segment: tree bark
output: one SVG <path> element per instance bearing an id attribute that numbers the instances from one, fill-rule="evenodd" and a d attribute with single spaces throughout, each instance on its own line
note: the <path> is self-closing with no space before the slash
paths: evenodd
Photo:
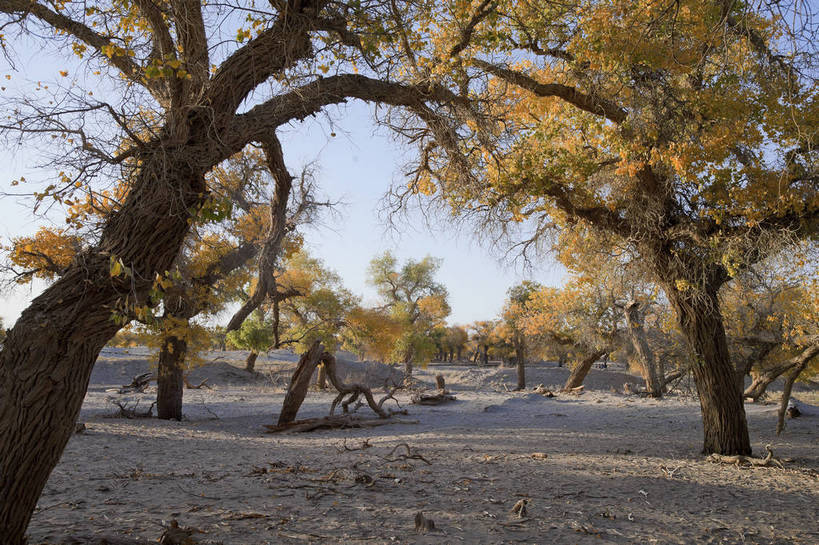
<path id="1" fill-rule="evenodd" d="M 168 144 L 162 152 L 144 155 L 142 167 L 122 207 L 107 219 L 98 244 L 76 257 L 66 273 L 32 302 L 9 332 L 0 356 L 0 499 L 0 534 L 8 545 L 24 544 L 26 528 L 43 487 L 72 433 L 88 384 L 91 371 L 101 348 L 123 326 L 124 320 L 115 320 L 115 311 L 126 306 L 126 302 L 144 302 L 156 275 L 170 269 L 188 231 L 189 210 L 196 210 L 206 196 L 204 178 L 179 151 Z M 130 272 L 111 277 L 111 265 L 114 259 L 129 268 Z"/>
<path id="2" fill-rule="evenodd" d="M 593 364 L 596 361 L 607 352 L 604 350 L 599 350 L 592 353 L 586 358 L 577 364 L 572 371 L 565 384 L 563 390 L 568 391 L 581 386 Z"/>
<path id="3" fill-rule="evenodd" d="M 307 393 L 312 376 L 322 355 L 323 347 L 319 341 L 316 341 L 307 352 L 302 355 L 292 378 L 284 399 L 281 412 L 278 421 L 278 425 L 282 425 L 290 423 L 294 421 Z"/>
<path id="4" fill-rule="evenodd" d="M 249 372 L 255 372 L 255 364 L 259 354 L 256 352 L 251 350 L 246 359 L 246 365 L 245 369 Z"/>
<path id="5" fill-rule="evenodd" d="M 680 326 L 692 353 L 692 369 L 699 396 L 702 414 L 704 439 L 703 454 L 751 455 L 751 448 L 741 389 L 736 380 L 735 368 L 731 361 L 717 295 L 717 288 L 679 290 L 675 285 L 666 285 L 666 292 L 675 309 Z"/>
<path id="6" fill-rule="evenodd" d="M 525 390 L 526 386 L 525 371 L 525 348 L 523 340 L 519 340 L 516 344 L 516 359 L 517 381 L 517 390 Z"/>
<path id="7" fill-rule="evenodd" d="M 182 420 L 182 413 L 184 383 L 182 366 L 187 352 L 187 341 L 173 336 L 164 338 L 162 347 L 160 351 L 157 378 L 157 418 L 168 420 Z"/>
<path id="8" fill-rule="evenodd" d="M 663 393 L 663 383 L 662 379 L 663 375 L 658 368 L 658 363 L 655 359 L 654 354 L 649 345 L 643 327 L 643 322 L 638 302 L 632 301 L 625 306 L 625 315 L 630 339 L 640 362 L 643 373 L 642 372 L 646 385 L 646 389 L 651 396 L 657 398 L 661 397 Z"/>
<path id="9" fill-rule="evenodd" d="M 327 390 L 327 370 L 326 365 L 322 363 L 318 366 L 317 373 L 318 373 L 317 378 L 317 387 L 321 390 Z"/>
<path id="10" fill-rule="evenodd" d="M 483 366 L 487 366 L 488 364 L 488 345 L 483 345 L 482 348 L 482 353 L 481 357 L 483 365 Z"/>

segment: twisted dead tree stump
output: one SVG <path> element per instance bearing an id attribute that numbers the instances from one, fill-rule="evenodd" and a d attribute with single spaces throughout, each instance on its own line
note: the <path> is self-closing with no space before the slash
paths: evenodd
<path id="1" fill-rule="evenodd" d="M 413 404 L 426 405 L 438 405 L 456 400 L 456 397 L 449 392 L 446 388 L 444 377 L 440 374 L 436 376 L 436 381 L 437 391 L 426 391 L 417 393 L 412 396 L 411 401 Z"/>
<path id="2" fill-rule="evenodd" d="M 383 399 L 377 404 L 370 389 L 363 385 L 355 383 L 351 384 L 345 384 L 338 378 L 335 357 L 325 351 L 321 356 L 320 360 L 325 367 L 328 380 L 339 393 L 332 403 L 329 415 L 333 415 L 336 407 L 340 403 L 345 414 L 349 412 L 349 405 L 358 400 L 360 396 L 364 396 L 369 407 L 381 418 L 388 418 L 389 414 L 382 408 L 384 402 L 393 396 L 390 394 Z M 345 396 L 350 396 L 345 400 Z"/>
<path id="3" fill-rule="evenodd" d="M 378 425 L 392 415 L 382 407 L 388 399 L 392 399 L 397 387 L 388 392 L 381 400 L 376 401 L 370 389 L 359 383 L 345 384 L 338 376 L 335 357 L 325 351 L 320 342 L 316 341 L 306 353 L 301 356 L 287 391 L 277 425 L 265 425 L 269 433 L 288 431 L 310 431 L 318 429 L 360 427 L 369 427 Z M 331 406 L 329 416 L 322 418 L 315 418 L 297 421 L 295 419 L 308 391 L 311 378 L 319 363 L 323 364 L 328 379 L 338 393 Z M 367 420 L 351 416 L 349 406 L 363 396 L 368 406 L 379 416 L 378 420 Z M 343 415 L 334 415 L 336 408 L 341 403 Z"/>

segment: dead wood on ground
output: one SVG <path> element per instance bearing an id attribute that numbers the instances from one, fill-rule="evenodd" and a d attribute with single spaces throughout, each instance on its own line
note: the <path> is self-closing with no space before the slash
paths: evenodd
<path id="1" fill-rule="evenodd" d="M 511 511 L 511 514 L 519 519 L 527 518 L 527 507 L 529 500 L 524 498 L 515 503 Z"/>
<path id="2" fill-rule="evenodd" d="M 435 524 L 433 520 L 425 518 L 421 511 L 416 513 L 414 518 L 415 522 L 415 531 L 418 533 L 426 533 L 435 530 Z"/>
<path id="3" fill-rule="evenodd" d="M 139 400 L 132 406 L 128 406 L 127 403 L 123 403 L 118 401 L 112 400 L 111 403 L 119 408 L 119 411 L 111 416 L 115 418 L 119 417 L 129 419 L 148 418 L 152 418 L 153 414 L 152 413 L 153 409 L 156 404 L 156 401 L 152 402 L 148 409 L 142 412 L 138 412 L 137 409 L 139 404 Z"/>
<path id="4" fill-rule="evenodd" d="M 534 393 L 536 393 L 545 396 L 543 397 L 551 398 L 556 397 L 555 393 L 548 389 L 543 386 L 543 384 L 540 384 L 533 389 Z"/>
<path id="5" fill-rule="evenodd" d="M 369 428 L 395 423 L 404 424 L 417 424 L 418 421 L 405 420 L 385 418 L 364 418 L 348 414 L 346 415 L 333 415 L 317 418 L 312 418 L 289 422 L 285 424 L 271 425 L 265 425 L 266 433 L 276 433 L 287 432 L 291 433 L 306 432 L 323 429 Z"/>
<path id="6" fill-rule="evenodd" d="M 187 376 L 183 376 L 184 386 L 189 389 L 200 389 L 204 388 L 211 389 L 211 386 L 206 382 L 210 379 L 206 378 L 197 385 L 190 383 Z"/>
<path id="7" fill-rule="evenodd" d="M 782 469 L 785 469 L 779 458 L 774 457 L 772 449 L 770 444 L 765 446 L 768 454 L 763 458 L 755 458 L 750 456 L 740 455 L 723 455 L 714 453 L 708 456 L 708 460 L 717 463 L 722 463 L 733 464 L 737 466 L 748 465 L 758 467 L 768 467 L 774 465 Z"/>
<path id="8" fill-rule="evenodd" d="M 195 533 L 201 533 L 201 530 L 194 528 L 184 528 L 180 526 L 176 519 L 172 519 L 159 539 L 159 545 L 194 545 L 199 542 L 193 535 Z"/>
<path id="9" fill-rule="evenodd" d="M 116 392 L 120 394 L 133 393 L 143 393 L 151 381 L 156 380 L 156 376 L 150 372 L 134 376 L 130 384 L 124 385 Z"/>
<path id="10" fill-rule="evenodd" d="M 437 390 L 429 390 L 418 392 L 412 395 L 411 400 L 412 404 L 427 405 L 438 405 L 457 400 L 456 397 L 449 392 L 446 388 L 444 377 L 440 374 L 436 376 Z"/>

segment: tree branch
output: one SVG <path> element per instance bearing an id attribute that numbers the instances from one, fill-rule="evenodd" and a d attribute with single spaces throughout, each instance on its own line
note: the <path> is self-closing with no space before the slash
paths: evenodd
<path id="1" fill-rule="evenodd" d="M 527 75 L 510 69 L 501 67 L 479 59 L 473 59 L 473 65 L 483 69 L 501 79 L 525 89 L 541 97 L 557 97 L 584 111 L 603 117 L 620 125 L 626 118 L 629 113 L 614 102 L 583 93 L 573 87 L 555 83 L 545 84 L 539 82 Z"/>

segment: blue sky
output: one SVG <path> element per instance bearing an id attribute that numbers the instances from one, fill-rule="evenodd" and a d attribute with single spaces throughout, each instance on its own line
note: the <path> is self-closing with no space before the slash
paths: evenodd
<path id="1" fill-rule="evenodd" d="M 399 231 L 390 230 L 378 213 L 383 204 L 383 196 L 392 184 L 402 184 L 402 168 L 412 156 L 412 150 L 393 140 L 387 130 L 373 125 L 371 106 L 360 103 L 352 103 L 301 123 L 283 127 L 279 132 L 288 166 L 296 172 L 307 162 L 316 163 L 320 190 L 333 201 L 344 201 L 337 218 L 328 218 L 305 233 L 308 250 L 341 275 L 346 287 L 362 296 L 365 304 L 376 304 L 376 293 L 366 282 L 367 263 L 378 254 L 390 249 L 400 260 L 417 259 L 430 255 L 443 259 L 438 278 L 449 289 L 452 312 L 449 322 L 461 324 L 497 316 L 508 288 L 526 278 L 550 285 L 559 285 L 564 271 L 549 258 L 544 258 L 530 270 L 524 271 L 522 266 L 479 244 L 467 226 L 459 228 L 448 218 L 433 217 L 436 228 L 430 230 L 421 211 L 410 212 L 398 225 Z M 11 146 L 0 152 L 0 244 L 7 244 L 10 237 L 31 233 L 49 220 L 32 215 L 30 199 L 1 195 L 11 191 L 10 181 L 23 175 L 30 179 L 45 179 L 54 172 L 33 169 L 37 162 L 36 150 L 25 146 Z M 33 48 L 18 55 L 17 68 L 24 68 L 25 74 L 13 71 L 0 59 L 0 77 L 5 85 L 20 89 L 28 81 L 57 81 L 59 66 L 43 58 L 43 51 Z M 44 285 L 38 283 L 0 295 L 0 315 L 8 327 Z M 53 211 L 50 220 L 60 224 L 59 211 Z M 11 83 L 5 80 L 5 74 L 12 74 Z"/>

